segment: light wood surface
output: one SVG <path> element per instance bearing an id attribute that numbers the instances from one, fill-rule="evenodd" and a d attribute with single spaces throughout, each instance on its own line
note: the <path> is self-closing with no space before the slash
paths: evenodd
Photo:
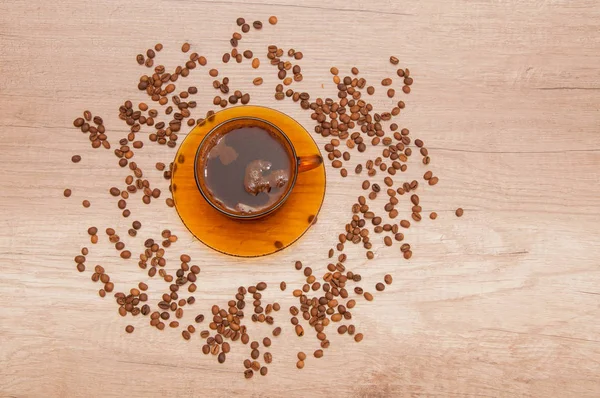
<path id="1" fill-rule="evenodd" d="M 9 397 L 140 396 L 194 396 L 499 397 L 599 397 L 600 393 L 600 9 L 599 1 L 314 1 L 83 1 L 3 0 L 0 4 L 0 161 L 3 170 L 0 194 L 0 395 Z M 303 281 L 292 265 L 297 258 L 320 272 L 327 266 L 326 254 L 346 221 L 361 180 L 355 176 L 343 181 L 328 165 L 327 196 L 317 224 L 296 245 L 267 258 L 238 260 L 215 253 L 193 240 L 173 211 L 162 204 L 134 205 L 132 219 L 122 219 L 106 189 L 125 176 L 110 151 L 92 150 L 86 137 L 72 127 L 72 120 L 86 108 L 105 118 L 111 140 L 122 137 L 126 127 L 116 116 L 123 100 L 142 101 L 135 82 L 141 71 L 134 56 L 160 41 L 166 46 L 158 59 L 169 67 L 185 60 L 179 49 L 184 40 L 220 68 L 239 89 L 250 91 L 253 104 L 277 107 L 312 129 L 309 114 L 290 101 L 276 102 L 272 97 L 277 78 L 263 56 L 267 44 L 302 50 L 304 79 L 300 86 L 315 97 L 336 95 L 328 69 L 334 65 L 346 72 L 355 65 L 372 84 L 395 73 L 387 58 L 394 53 L 416 80 L 399 123 L 427 142 L 441 184 L 421 192 L 425 210 L 439 212 L 438 221 L 425 220 L 406 234 L 415 251 L 411 261 L 400 260 L 398 249 L 375 245 L 376 259 L 368 262 L 352 247 L 348 266 L 363 274 L 362 286 L 371 290 L 389 272 L 395 281 L 371 303 L 359 302 L 352 322 L 366 335 L 361 344 L 329 331 L 332 344 L 320 361 L 310 356 L 303 371 L 295 368 L 295 355 L 300 349 L 310 354 L 319 346 L 313 332 L 299 339 L 290 327 L 287 309 L 294 301 L 289 292 Z M 102 234 L 100 244 L 90 246 L 87 227 L 116 227 L 123 237 L 133 218 L 143 223 L 143 233 L 125 242 L 134 247 L 167 226 L 181 238 L 167 253 L 172 259 L 186 251 L 202 269 L 194 311 L 207 313 L 212 303 L 226 304 L 238 286 L 265 281 L 271 285 L 264 296 L 283 305 L 275 321 L 285 329 L 270 349 L 275 358 L 267 376 L 244 380 L 242 363 L 250 348 L 236 343 L 225 365 L 202 354 L 200 336 L 185 342 L 178 331 L 151 329 L 143 317 L 120 318 L 113 299 L 97 297 L 98 285 L 76 271 L 72 260 L 83 245 L 89 246 L 88 267 L 102 263 L 114 279 L 119 292 L 145 278 L 134 260 L 122 261 Z M 278 15 L 279 25 L 251 33 L 245 43 L 265 61 L 259 70 L 218 63 L 239 16 L 266 21 L 269 15 Z M 175 152 L 149 144 L 136 158 L 148 171 L 157 159 L 168 162 Z M 193 73 L 186 82 L 202 87 L 198 105 L 207 109 L 214 94 L 207 73 Z M 252 337 L 263 337 L 270 329 L 250 323 Z M 251 79 L 260 75 L 267 81 L 260 89 L 253 88 Z M 163 291 L 165 283 L 152 279 L 151 292 Z M 391 104 L 380 89 L 376 104 Z M 419 176 L 424 168 L 414 165 L 407 175 Z M 460 220 L 452 213 L 459 205 L 466 209 Z M 284 294 L 275 287 L 284 279 L 289 287 Z M 73 153 L 84 156 L 80 164 L 69 162 Z M 67 186 L 74 191 L 70 199 L 61 196 Z M 130 323 L 137 327 L 130 336 L 123 329 Z M 88 210 L 80 205 L 84 198 L 93 202 Z"/>

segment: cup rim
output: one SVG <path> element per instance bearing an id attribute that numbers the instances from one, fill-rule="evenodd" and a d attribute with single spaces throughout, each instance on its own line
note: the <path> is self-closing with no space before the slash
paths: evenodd
<path id="1" fill-rule="evenodd" d="M 293 144 L 283 130 L 268 120 L 253 116 L 240 116 L 223 121 L 215 126 L 204 136 L 197 149 L 194 159 L 194 177 L 196 185 L 202 196 L 214 209 L 227 216 L 236 219 L 244 219 L 249 220 L 263 217 L 273 212 L 281 207 L 289 197 L 295 185 L 298 174 L 298 166 L 297 168 L 298 157 Z M 288 188 L 285 194 L 272 206 L 259 213 L 245 214 L 240 214 L 229 211 L 216 205 L 203 190 L 199 180 L 198 171 L 198 161 L 201 149 L 215 131 L 224 125 L 239 120 L 253 120 L 262 122 L 267 124 L 276 130 L 284 139 L 291 150 L 293 158 L 292 161 L 295 162 L 294 172 Z"/>

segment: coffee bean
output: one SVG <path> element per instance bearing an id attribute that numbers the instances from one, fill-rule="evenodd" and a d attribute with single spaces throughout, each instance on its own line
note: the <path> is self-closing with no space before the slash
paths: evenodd
<path id="1" fill-rule="evenodd" d="M 262 22 L 260 21 L 254 21 L 253 23 L 253 27 L 258 30 L 262 29 Z"/>
<path id="2" fill-rule="evenodd" d="M 432 186 L 437 184 L 439 180 L 438 177 L 434 177 L 436 176 L 432 177 L 431 177 L 428 182 L 430 186 L 431 185 Z"/>
<path id="3" fill-rule="evenodd" d="M 190 44 L 186 42 L 186 43 L 183 44 L 181 50 L 183 51 L 181 52 L 187 53 L 190 49 Z"/>
<path id="4" fill-rule="evenodd" d="M 257 69 L 260 65 L 260 60 L 258 58 L 254 58 L 252 61 L 252 64 L 251 64 L 254 69 Z M 255 79 L 255 82 L 257 79 L 259 78 Z"/>
<path id="5" fill-rule="evenodd" d="M 410 226 L 410 222 L 407 220 L 401 220 L 400 222 L 400 226 L 402 226 L 404 228 L 409 228 Z"/>
<path id="6" fill-rule="evenodd" d="M 389 236 L 385 236 L 387 237 L 384 237 L 384 242 L 386 246 L 391 246 L 392 244 L 392 240 Z"/>
<path id="7" fill-rule="evenodd" d="M 253 371 L 250 369 L 248 369 L 244 371 L 244 377 L 247 379 L 249 379 L 253 377 Z"/>
<path id="8" fill-rule="evenodd" d="M 64 196 L 66 197 L 70 197 L 72 193 L 71 189 L 65 189 L 63 193 Z"/>
<path id="9" fill-rule="evenodd" d="M 437 213 L 435 212 L 431 212 L 430 215 L 430 219 L 435 220 L 437 217 Z"/>
<path id="10" fill-rule="evenodd" d="M 363 340 L 363 335 L 362 333 L 358 333 L 354 336 L 354 340 L 357 342 L 359 342 Z"/>
<path id="11" fill-rule="evenodd" d="M 385 290 L 385 285 L 382 283 L 380 282 L 376 284 L 376 287 L 375 285 L 377 291 L 381 291 Z"/>
<path id="12" fill-rule="evenodd" d="M 84 208 L 89 208 L 91 204 L 89 200 L 84 200 L 83 199 L 82 204 Z"/>
<path id="13" fill-rule="evenodd" d="M 419 205 L 419 196 L 415 194 L 414 194 L 412 195 L 411 196 L 411 202 L 415 205 Z"/>
<path id="14" fill-rule="evenodd" d="M 372 301 L 373 299 L 373 298 L 372 294 L 368 292 L 364 292 L 363 297 L 364 295 L 364 298 L 368 301 Z"/>
<path id="15" fill-rule="evenodd" d="M 464 210 L 461 208 L 457 208 L 455 212 L 455 214 L 457 217 L 461 217 L 464 213 Z"/>
<path id="16" fill-rule="evenodd" d="M 134 329 L 135 328 L 131 325 L 127 325 L 125 329 L 127 333 L 133 333 Z"/>
<path id="17" fill-rule="evenodd" d="M 218 362 L 220 363 L 224 363 L 226 359 L 226 354 L 223 352 L 221 352 L 218 356 Z"/>
<path id="18" fill-rule="evenodd" d="M 274 16 L 270 16 L 268 20 L 271 25 L 276 25 L 278 21 L 277 17 Z"/>
<path id="19" fill-rule="evenodd" d="M 334 160 L 332 163 L 332 167 L 337 168 L 343 167 L 342 166 L 342 162 L 338 160 Z"/>
<path id="20" fill-rule="evenodd" d="M 392 282 L 392 276 L 389 274 L 387 274 L 384 276 L 384 280 L 386 284 L 390 285 Z"/>
<path id="21" fill-rule="evenodd" d="M 394 56 L 390 56 L 390 63 L 394 65 L 397 65 L 399 63 L 399 59 L 398 58 Z"/>
<path id="22" fill-rule="evenodd" d="M 71 159 L 73 163 L 77 163 L 81 161 L 81 156 L 79 155 L 73 155 Z"/>

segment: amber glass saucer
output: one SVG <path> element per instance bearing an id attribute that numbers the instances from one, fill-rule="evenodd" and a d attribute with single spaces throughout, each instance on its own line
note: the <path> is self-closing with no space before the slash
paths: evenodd
<path id="1" fill-rule="evenodd" d="M 299 174 L 292 192 L 282 207 L 269 216 L 256 220 L 238 220 L 227 217 L 216 210 L 205 200 L 197 187 L 194 174 L 196 153 L 203 138 L 216 126 L 231 119 L 250 116 L 268 121 L 283 131 L 291 141 L 298 156 L 308 156 L 320 153 L 317 145 L 307 131 L 294 119 L 273 109 L 255 106 L 238 106 L 218 112 L 203 124 L 197 126 L 190 132 L 182 143 L 176 155 L 172 178 L 172 192 L 178 214 L 185 225 L 195 237 L 208 246 L 225 254 L 243 257 L 251 257 L 267 255 L 283 249 L 295 242 L 308 230 L 320 209 L 325 195 L 325 169 L 323 164 L 316 168 Z"/>

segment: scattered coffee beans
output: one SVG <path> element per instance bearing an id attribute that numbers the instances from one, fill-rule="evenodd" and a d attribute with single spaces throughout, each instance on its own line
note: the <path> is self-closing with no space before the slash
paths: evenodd
<path id="1" fill-rule="evenodd" d="M 422 139 L 413 139 L 409 130 L 389 122 L 406 108 L 404 101 L 396 101 L 386 108 L 376 110 L 364 94 L 373 95 L 375 90 L 354 66 L 346 75 L 335 66 L 330 69 L 337 92 L 336 98 L 312 98 L 308 93 L 294 90 L 296 83 L 303 81 L 302 51 L 271 45 L 266 49 L 267 58 L 280 82 L 275 88 L 274 99 L 280 100 L 290 99 L 309 112 L 314 124 L 314 132 L 324 138 L 324 150 L 331 165 L 344 179 L 350 170 L 362 175 L 362 194 L 352 206 L 350 219 L 338 236 L 335 246 L 329 249 L 327 271 L 321 274 L 297 261 L 294 266 L 303 273 L 304 283 L 289 290 L 298 302 L 290 308 L 290 322 L 297 337 L 305 336 L 305 326 L 313 329 L 321 347 L 313 352 L 314 358 L 321 358 L 328 347 L 327 326 L 334 322 L 338 333 L 352 335 L 357 343 L 364 339 L 354 326 L 342 324 L 353 319 L 352 311 L 361 297 L 368 301 L 374 300 L 373 294 L 356 285 L 363 277 L 348 268 L 348 257 L 344 250 L 348 244 L 361 244 L 369 260 L 375 258 L 376 245 L 400 246 L 400 252 L 407 261 L 412 255 L 412 249 L 398 229 L 411 227 L 409 217 L 419 226 L 423 216 L 418 181 L 402 178 L 411 158 L 420 157 L 421 168 L 430 164 L 431 156 Z M 136 62 L 154 70 L 139 77 L 138 89 L 147 95 L 146 101 L 135 105 L 128 99 L 119 108 L 119 117 L 128 127 L 128 131 L 114 150 L 118 166 L 127 171 L 124 183 L 107 189 L 124 218 L 133 214 L 128 203 L 137 195 L 145 205 L 165 195 L 153 185 L 133 156 L 148 143 L 139 138 L 147 136 L 150 142 L 176 149 L 181 129 L 212 120 L 215 111 L 209 110 L 199 118 L 191 117 L 198 103 L 191 98 L 199 92 L 197 87 L 180 87 L 181 83 L 194 69 L 208 65 L 208 59 L 194 51 L 183 64 L 169 71 L 157 59 L 163 45 L 159 43 L 137 55 Z M 180 254 L 178 268 L 170 272 L 165 253 L 178 239 L 170 230 L 163 230 L 160 236 L 144 236 L 142 252 L 128 250 L 114 228 L 106 228 L 108 239 L 123 259 L 135 258 L 149 278 L 159 277 L 169 286 L 151 308 L 147 284 L 143 282 L 125 292 L 114 293 L 119 315 L 147 315 L 150 325 L 159 330 L 183 327 L 181 334 L 186 341 L 197 338 L 195 326 L 181 324 L 186 310 L 194 304 L 200 269 L 187 254 Z M 246 322 L 266 323 L 272 327 L 281 304 L 266 301 L 263 295 L 268 283 L 260 282 L 254 286 L 240 287 L 230 301 L 212 307 L 207 319 L 208 326 L 198 334 L 203 341 L 202 352 L 224 364 L 235 340 L 251 346 L 250 358 L 244 361 L 244 377 L 251 378 L 256 372 L 267 376 L 268 368 L 260 364 L 260 345 L 270 347 L 273 341 L 268 337 L 251 341 Z M 248 22 L 240 16 L 235 22 L 242 32 L 234 32 L 229 40 L 232 49 L 224 53 L 217 62 L 232 63 L 250 62 L 253 69 L 258 69 L 261 63 L 254 50 L 240 48 L 243 37 L 252 28 L 259 30 L 264 26 L 261 21 Z M 227 76 L 221 77 L 218 67 L 212 67 L 208 73 L 213 78 L 214 106 L 223 107 L 250 103 L 250 94 L 235 90 Z M 111 148 L 103 119 L 86 110 L 72 122 L 74 126 L 87 134 L 93 148 Z M 389 98 L 410 93 L 414 81 L 408 69 L 398 67 L 400 60 L 393 55 L 389 59 L 398 77 L 386 77 L 381 81 Z M 103 285 L 97 293 L 104 298 L 115 290 L 115 285 L 102 266 L 96 265 L 90 279 Z M 169 181 L 174 170 L 173 163 L 156 162 L 154 167 Z M 75 260 L 77 270 L 85 273 L 88 249 L 84 248 Z M 135 237 L 142 232 L 142 222 L 134 220 L 125 236 Z M 382 293 L 392 282 L 392 275 L 386 274 L 383 282 L 375 283 L 375 290 Z M 432 187 L 440 180 L 428 169 L 422 177 Z M 371 154 L 366 162 L 357 163 L 353 151 Z M 98 243 L 98 229 L 90 226 L 88 233 L 92 243 Z M 299 351 L 296 365 L 300 370 L 305 366 L 306 354 Z M 272 329 L 273 340 L 284 331 L 280 325 Z M 206 316 L 198 313 L 194 319 L 196 325 L 204 322 Z M 184 43 L 180 49 L 184 54 L 191 51 L 190 43 Z M 266 364 L 272 363 L 272 355 L 267 352 L 262 355 Z M 263 77 L 252 79 L 253 86 L 263 85 Z M 170 196 L 163 202 L 169 207 L 176 205 Z M 272 25 L 277 24 L 277 17 L 271 16 L 267 21 Z M 280 282 L 280 291 L 287 291 L 287 282 Z M 79 154 L 71 157 L 73 163 L 82 161 Z M 309 225 L 316 222 L 316 214 L 308 218 Z M 64 189 L 64 197 L 71 197 L 71 189 Z M 125 332 L 132 333 L 135 327 L 128 325 Z M 455 216 L 463 216 L 463 210 L 459 207 Z M 84 207 L 90 207 L 90 201 L 83 200 Z M 433 221 L 438 215 L 431 211 L 430 217 Z M 353 290 L 357 299 L 348 299 Z M 385 201 L 382 205 L 374 203 L 376 199 Z M 406 213 L 403 204 L 412 206 Z"/>

